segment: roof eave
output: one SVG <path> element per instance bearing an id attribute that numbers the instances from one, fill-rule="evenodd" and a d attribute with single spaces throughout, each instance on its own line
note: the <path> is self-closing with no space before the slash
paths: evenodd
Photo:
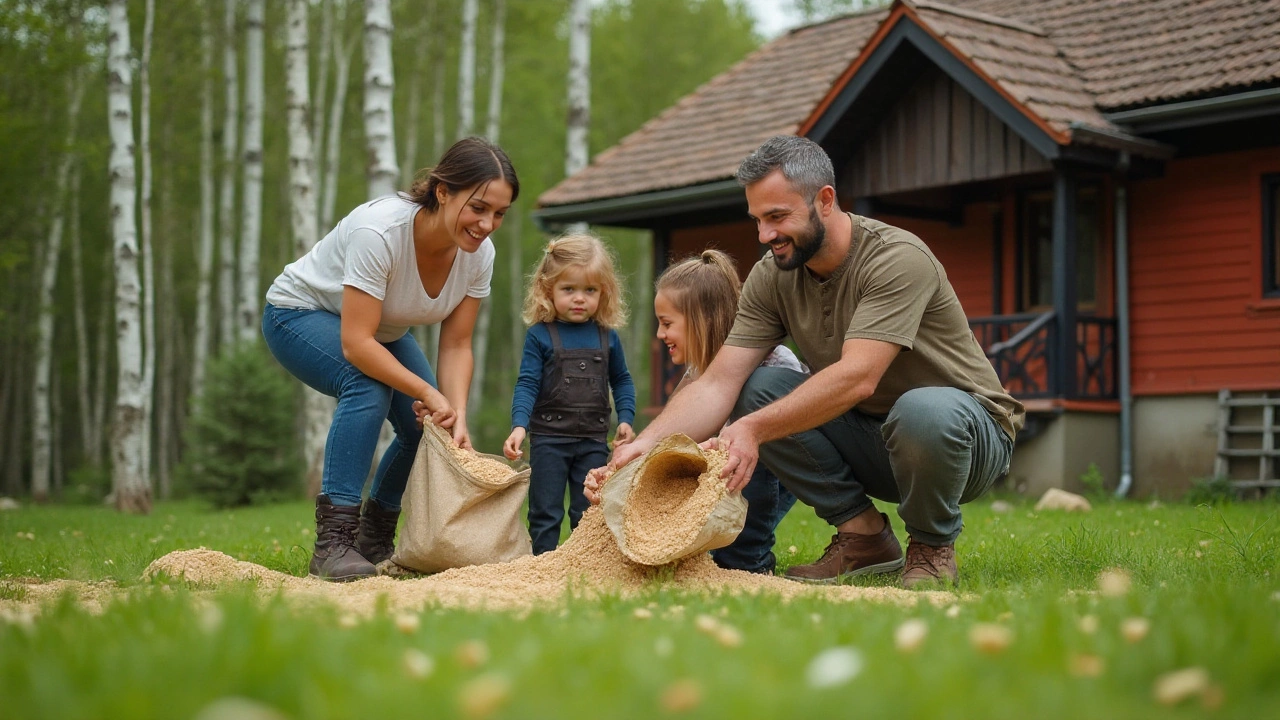
<path id="1" fill-rule="evenodd" d="M 652 192 L 559 205 L 540 207 L 531 214 L 541 231 L 551 231 L 560 226 L 578 222 L 602 225 L 648 228 L 656 225 L 658 220 L 679 213 L 731 207 L 744 202 L 743 190 L 735 179 L 725 179 L 694 185 Z"/>
<path id="2" fill-rule="evenodd" d="M 1218 97 L 1169 103 L 1123 111 L 1104 113 L 1104 117 L 1110 122 L 1144 134 L 1163 131 L 1197 127 L 1236 120 L 1280 114 L 1280 88 L 1269 88 L 1260 90 L 1241 92 Z"/>

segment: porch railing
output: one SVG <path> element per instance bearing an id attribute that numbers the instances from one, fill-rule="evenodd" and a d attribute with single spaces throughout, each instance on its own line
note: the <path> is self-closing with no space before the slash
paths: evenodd
<path id="1" fill-rule="evenodd" d="M 1057 356 L 1055 339 L 1058 331 L 1055 312 L 970 318 L 970 326 L 1008 392 L 1018 399 L 1064 398 L 1069 399 L 1114 399 L 1116 395 L 1116 323 L 1114 319 L 1089 316 L 1077 317 L 1073 361 L 1064 363 Z M 1065 382 L 1064 367 L 1075 374 L 1072 383 Z"/>

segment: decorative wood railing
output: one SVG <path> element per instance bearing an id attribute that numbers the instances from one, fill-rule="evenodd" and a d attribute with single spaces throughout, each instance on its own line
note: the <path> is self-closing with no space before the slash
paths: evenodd
<path id="1" fill-rule="evenodd" d="M 1063 398 L 1068 399 L 1116 399 L 1116 323 L 1114 319 L 1088 316 L 1077 317 L 1075 350 L 1072 362 L 1064 363 L 1057 356 L 1055 339 L 1058 331 L 1055 312 L 971 318 L 969 324 L 1008 392 L 1019 399 Z M 1063 367 L 1069 367 L 1074 374 L 1072 383 L 1064 382 Z"/>

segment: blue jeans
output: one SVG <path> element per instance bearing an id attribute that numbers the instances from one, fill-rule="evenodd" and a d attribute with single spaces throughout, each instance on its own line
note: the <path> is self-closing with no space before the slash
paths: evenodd
<path id="1" fill-rule="evenodd" d="M 758 463 L 748 484 L 742 490 L 742 495 L 749 505 L 743 530 L 731 545 L 711 551 L 712 558 L 718 567 L 770 574 L 775 570 L 776 558 L 772 551 L 775 541 L 775 529 L 796 501 L 796 497 L 781 484 L 777 476 L 763 463 Z"/>
<path id="2" fill-rule="evenodd" d="M 384 419 L 390 421 L 397 436 L 380 460 L 369 495 L 387 510 L 398 510 L 422 433 L 412 409 L 413 398 L 367 376 L 345 359 L 341 348 L 339 316 L 323 310 L 279 308 L 267 303 L 263 313 L 262 329 L 268 348 L 285 369 L 313 389 L 338 400 L 326 444 L 321 490 L 338 506 L 359 505 Z M 423 352 L 409 333 L 397 340 L 383 344 L 400 363 L 435 387 L 437 382 Z"/>
<path id="3" fill-rule="evenodd" d="M 532 549 L 535 555 L 554 550 L 558 545 L 565 508 L 565 494 L 567 485 L 570 499 L 570 529 L 575 529 L 582 515 L 589 506 L 583 487 L 586 474 L 591 469 L 604 466 L 608 459 L 608 446 L 600 440 L 540 435 L 532 435 L 530 439 L 530 473 L 528 518 Z"/>
<path id="4" fill-rule="evenodd" d="M 980 497 L 1009 467 L 1014 443 L 985 409 L 967 392 L 947 387 L 922 387 L 903 393 L 885 418 L 864 414 L 855 408 L 816 428 L 760 445 L 760 460 L 776 473 L 786 487 L 831 525 L 838 525 L 872 507 L 871 497 L 894 503 L 910 537 L 931 547 L 951 544 L 963 528 L 959 505 Z M 732 413 L 734 420 L 789 394 L 809 377 L 784 368 L 757 368 L 745 384 Z"/>

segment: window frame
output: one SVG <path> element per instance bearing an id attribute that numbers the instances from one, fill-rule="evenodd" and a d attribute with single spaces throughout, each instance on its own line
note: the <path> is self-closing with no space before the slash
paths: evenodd
<path id="1" fill-rule="evenodd" d="M 1262 262 L 1261 267 L 1262 297 L 1268 299 L 1275 298 L 1280 299 L 1280 206 L 1280 173 L 1262 175 L 1261 183 L 1262 234 L 1261 238 Z"/>

